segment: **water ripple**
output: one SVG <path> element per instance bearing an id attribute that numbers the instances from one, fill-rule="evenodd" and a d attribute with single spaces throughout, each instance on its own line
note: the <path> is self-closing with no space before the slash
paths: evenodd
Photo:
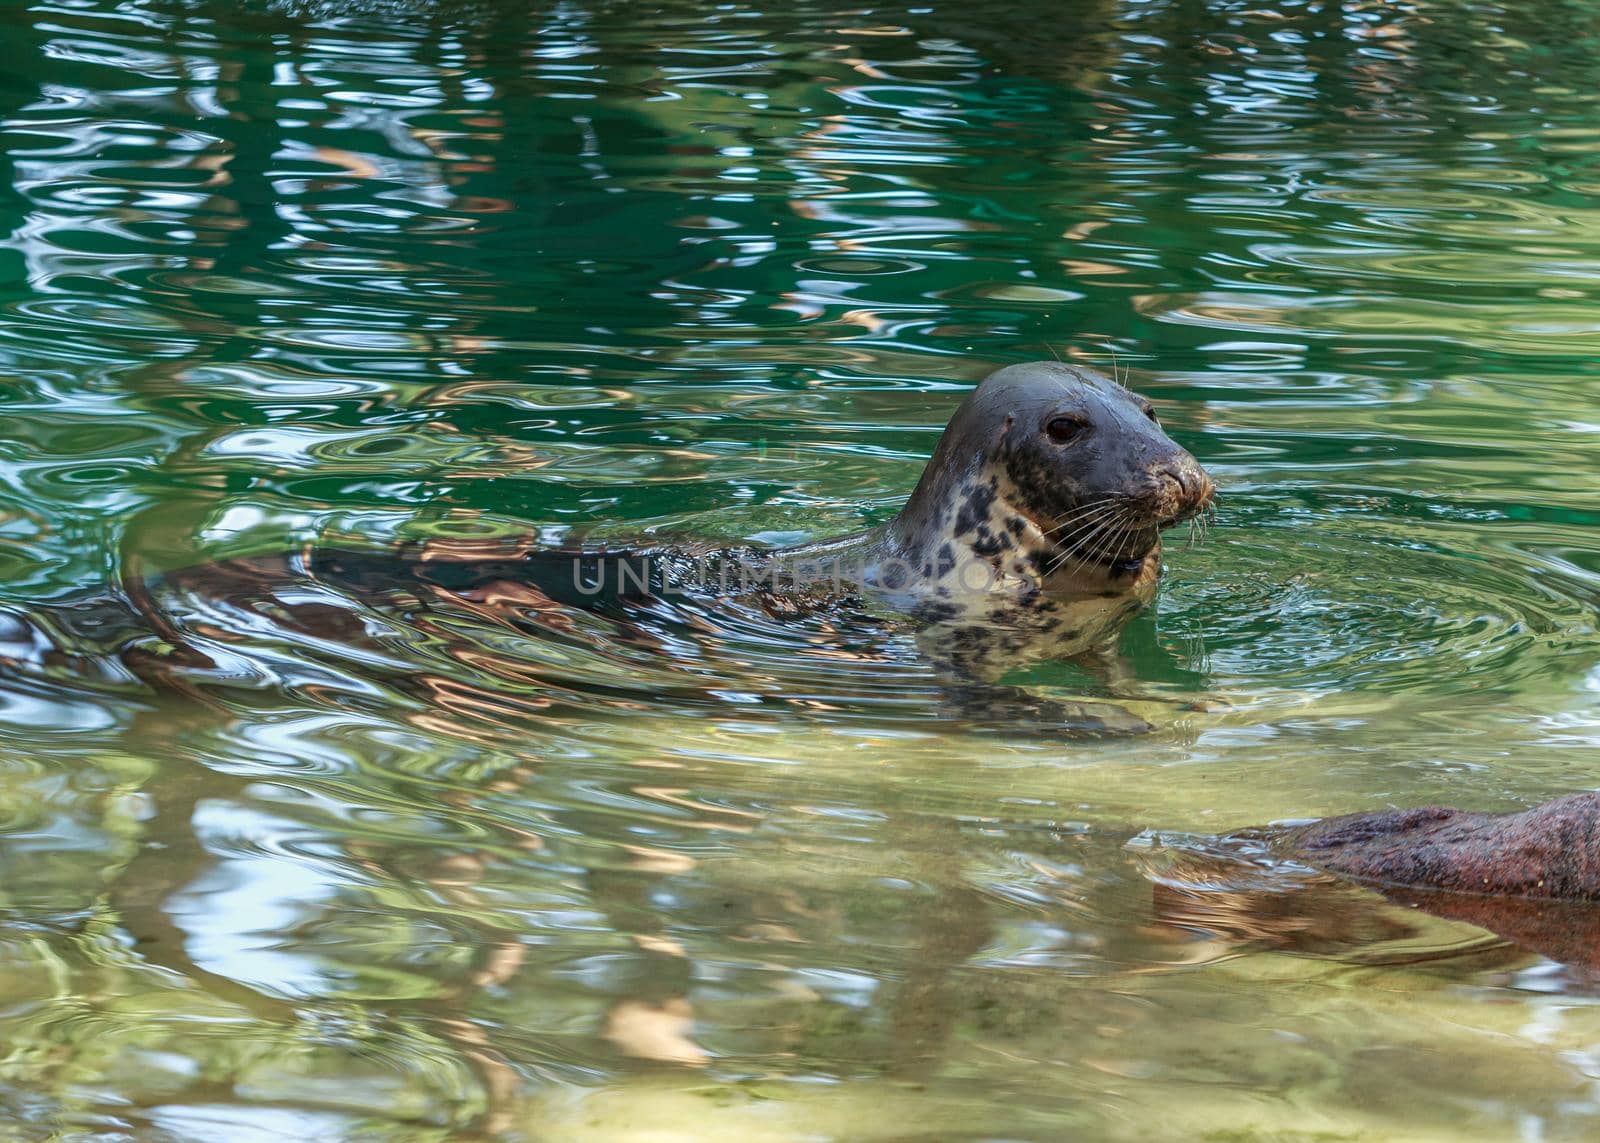
<path id="1" fill-rule="evenodd" d="M 1147 1137 L 1183 1106 L 1189 1134 L 1592 1136 L 1592 1021 L 1564 969 L 1346 893 L 1329 896 L 1217 848 L 1230 829 L 1381 804 L 1520 805 L 1585 783 L 1598 755 L 1597 318 L 1596 28 L 1582 3 L 1172 4 L 1090 0 L 1063 14 L 1016 2 L 844 13 L 812 5 L 529 6 L 495 0 L 43 0 L 0 10 L 11 65 L 0 79 L 0 581 L 0 819 L 8 1057 L 0 1104 L 22 1133 L 396 1140 L 703 1131 L 707 1091 L 727 1123 L 793 1136 Z M 1123 639 L 1122 698 L 1161 729 L 1140 742 L 1084 744 L 1023 726 L 963 728 L 905 630 L 877 615 L 776 616 L 746 600 L 613 614 L 552 606 L 512 584 L 458 597 L 226 570 L 302 548 L 679 537 L 783 543 L 882 523 L 914 483 L 951 408 L 990 366 L 1052 355 L 1124 371 L 1224 489 L 1211 540 L 1170 546 L 1164 595 Z M 1107 699 L 1110 680 L 1061 664 L 1016 680 L 1055 696 Z"/>

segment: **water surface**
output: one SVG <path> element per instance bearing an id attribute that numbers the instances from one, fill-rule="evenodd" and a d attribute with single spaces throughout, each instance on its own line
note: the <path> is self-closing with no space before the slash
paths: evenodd
<path id="1" fill-rule="evenodd" d="M 1600 16 L 1585 2 L 923 4 L 919 7 L 76 0 L 0 8 L 0 394 L 0 601 L 8 615 L 60 618 L 0 684 L 0 941 L 5 945 L 0 1112 L 7 1138 L 417 1141 L 455 1139 L 1591 1139 L 1600 1125 L 1600 1010 L 1582 973 L 1352 890 L 1194 867 L 1192 840 L 1278 820 L 1429 801 L 1504 810 L 1593 785 L 1600 758 L 1600 308 Z M 88 631 L 61 617 L 125 578 L 305 545 L 693 537 L 781 543 L 881 523 L 902 502 L 960 395 L 995 365 L 1051 356 L 1122 369 L 1223 487 L 1222 515 L 1206 544 L 1170 547 L 1162 596 L 1122 644 L 1153 736 L 1088 743 L 1026 725 L 969 730 L 941 716 L 931 676 L 897 635 L 784 624 L 756 610 L 628 641 L 604 621 L 511 598 L 520 627 L 484 608 L 319 598 L 366 640 L 329 640 L 226 595 L 158 595 L 208 630 L 226 668 L 177 690 L 81 669 L 96 637 L 167 655 L 159 630 Z M 1061 696 L 1106 698 L 1102 681 L 1064 665 L 1019 680 Z"/>

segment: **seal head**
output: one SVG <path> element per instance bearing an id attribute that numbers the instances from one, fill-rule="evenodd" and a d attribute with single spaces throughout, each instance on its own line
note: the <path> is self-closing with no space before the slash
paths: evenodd
<path id="1" fill-rule="evenodd" d="M 897 557 L 939 570 L 947 546 L 992 563 L 999 570 L 1041 580 L 1065 571 L 1087 588 L 1138 576 L 1158 547 L 1161 530 L 1201 512 L 1211 503 L 1214 485 L 1194 457 L 1164 434 L 1149 401 L 1095 370 L 1054 361 L 1008 366 L 988 376 L 955 413 L 906 508 L 886 529 L 887 546 Z"/>

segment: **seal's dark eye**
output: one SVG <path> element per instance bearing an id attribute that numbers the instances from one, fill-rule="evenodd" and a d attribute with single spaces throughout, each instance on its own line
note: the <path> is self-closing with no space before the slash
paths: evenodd
<path id="1" fill-rule="evenodd" d="M 1157 414 L 1153 406 L 1145 406 L 1144 411 L 1147 418 L 1153 422 L 1158 422 Z"/>
<path id="2" fill-rule="evenodd" d="M 1080 417 L 1055 417 L 1046 424 L 1045 431 L 1051 440 L 1057 443 L 1065 443 L 1074 439 L 1085 431 L 1088 427 L 1087 422 Z"/>

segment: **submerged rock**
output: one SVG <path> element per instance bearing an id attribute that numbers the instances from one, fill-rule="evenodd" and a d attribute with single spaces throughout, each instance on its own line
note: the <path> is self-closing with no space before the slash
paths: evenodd
<path id="1" fill-rule="evenodd" d="M 1492 814 L 1437 807 L 1344 815 L 1290 831 L 1281 841 L 1287 852 L 1301 862 L 1372 886 L 1389 899 L 1452 920 L 1468 922 L 1557 961 L 1588 970 L 1600 969 L 1600 792 L 1566 796 L 1522 812 Z"/>
<path id="2" fill-rule="evenodd" d="M 1469 894 L 1600 902 L 1600 793 L 1586 793 L 1559 798 L 1524 812 L 1499 814 L 1475 813 L 1442 807 L 1362 813 L 1326 819 L 1287 833 L 1283 843 L 1301 861 L 1345 876 L 1390 887 L 1407 887 Z"/>

